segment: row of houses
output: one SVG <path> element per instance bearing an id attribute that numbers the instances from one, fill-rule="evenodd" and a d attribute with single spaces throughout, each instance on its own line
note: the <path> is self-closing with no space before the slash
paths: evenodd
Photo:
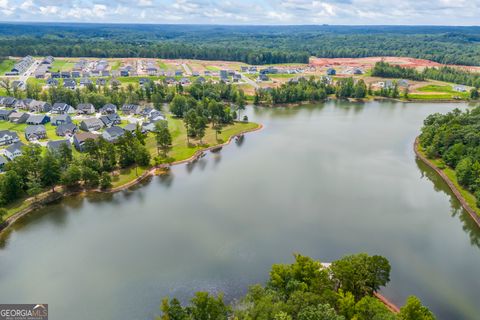
<path id="1" fill-rule="evenodd" d="M 42 79 L 45 78 L 46 74 L 49 73 L 51 68 L 54 61 L 54 59 L 52 56 L 48 56 L 44 58 L 41 63 L 37 68 L 34 73 L 34 77 L 38 79 Z"/>
<path id="2" fill-rule="evenodd" d="M 22 74 L 26 71 L 27 71 L 30 66 L 34 63 L 34 60 L 32 56 L 26 56 L 16 63 L 15 64 L 11 70 L 10 72 L 6 73 L 6 75 L 17 75 Z"/>

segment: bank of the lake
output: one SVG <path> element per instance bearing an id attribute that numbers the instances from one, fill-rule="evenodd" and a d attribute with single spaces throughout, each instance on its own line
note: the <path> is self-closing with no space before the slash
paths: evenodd
<path id="1" fill-rule="evenodd" d="M 84 195 L 92 192 L 99 193 L 112 193 L 121 191 L 132 187 L 150 177 L 169 169 L 172 166 L 188 163 L 196 160 L 206 152 L 220 148 L 229 144 L 233 139 L 241 137 L 249 132 L 258 131 L 264 127 L 260 124 L 249 122 L 236 122 L 228 127 L 221 133 L 219 139 L 214 132 L 208 132 L 214 130 L 208 130 L 203 144 L 194 146 L 189 146 L 182 140 L 186 139 L 186 131 L 181 129 L 178 122 L 174 129 L 172 149 L 169 154 L 175 155 L 168 158 L 167 162 L 149 167 L 135 168 L 132 167 L 121 170 L 124 172 L 115 177 L 112 188 L 108 189 L 90 188 L 84 188 L 81 186 L 77 188 L 67 189 L 60 185 L 50 189 L 31 197 L 18 200 L 7 208 L 8 214 L 4 217 L 5 221 L 0 226 L 0 234 L 19 219 L 53 202 L 69 196 L 75 196 Z M 156 151 L 155 138 L 151 135 L 147 137 L 147 145 L 153 155 Z M 172 123 L 172 117 L 170 117 L 170 123 Z M 215 136 L 214 140 L 211 139 Z"/>
<path id="2" fill-rule="evenodd" d="M 467 190 L 462 187 L 458 182 L 456 176 L 455 171 L 444 164 L 442 162 L 440 159 L 428 159 L 419 141 L 419 138 L 417 137 L 414 143 L 414 150 L 418 158 L 438 173 L 441 178 L 445 181 L 459 201 L 464 209 L 471 217 L 480 229 L 480 210 L 477 206 L 475 196 Z"/>
<path id="3" fill-rule="evenodd" d="M 245 113 L 250 121 L 263 124 L 265 129 L 236 140 L 218 152 L 208 152 L 195 162 L 173 166 L 168 174 L 149 177 L 130 189 L 114 193 L 89 193 L 81 197 L 66 197 L 21 218 L 0 237 L 0 302 L 45 301 L 56 318 L 74 320 L 92 319 L 152 319 L 159 314 L 160 298 L 167 296 L 187 301 L 195 291 L 224 292 L 227 302 L 243 296 L 250 284 L 265 282 L 271 264 L 291 262 L 293 252 L 300 252 L 323 262 L 334 261 L 345 255 L 361 252 L 385 256 L 392 264 L 391 282 L 381 294 L 397 305 L 403 305 L 410 294 L 416 295 L 442 320 L 477 320 L 478 306 L 476 297 L 480 296 L 480 231 L 445 182 L 433 169 L 416 157 L 412 145 L 426 116 L 436 112 L 446 113 L 456 108 L 467 109 L 467 103 L 449 104 L 329 101 L 325 103 L 288 108 L 247 107 Z"/>

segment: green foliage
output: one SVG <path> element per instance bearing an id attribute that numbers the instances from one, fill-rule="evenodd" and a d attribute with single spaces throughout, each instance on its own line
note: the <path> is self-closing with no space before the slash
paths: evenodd
<path id="1" fill-rule="evenodd" d="M 157 150 L 162 150 L 164 158 L 166 156 L 168 151 L 172 146 L 172 137 L 170 132 L 168 128 L 168 122 L 166 121 L 160 121 L 155 124 L 155 135 L 157 146 Z"/>
<path id="2" fill-rule="evenodd" d="M 378 256 L 370 256 L 363 254 L 348 256 L 334 262 L 330 268 L 322 266 L 320 262 L 299 254 L 294 254 L 295 262 L 287 265 L 281 264 L 276 264 L 272 266 L 269 279 L 265 287 L 259 284 L 251 286 L 245 296 L 231 307 L 225 305 L 221 296 L 215 298 L 204 292 L 198 292 L 186 307 L 181 306 L 178 300 L 165 298 L 161 305 L 162 315 L 160 319 L 165 320 L 221 319 L 250 320 L 359 320 L 395 320 L 396 316 L 388 310 L 382 302 L 371 295 L 372 290 L 362 290 L 356 300 L 351 292 L 338 289 L 338 286 L 349 287 L 338 281 L 339 269 L 349 268 L 348 275 L 343 271 L 342 281 L 354 282 L 356 287 L 377 287 L 381 284 L 388 282 L 389 263 L 385 258 Z M 418 318 L 418 315 L 431 315 L 430 311 L 421 305 L 418 299 L 409 298 L 407 304 L 402 310 L 402 320 L 431 320 L 435 318 Z M 354 268 L 361 268 L 362 272 L 355 272 Z M 358 284 L 363 281 L 363 285 Z"/>
<path id="3" fill-rule="evenodd" d="M 458 183 L 472 193 L 480 196 L 480 133 L 479 129 L 480 117 L 480 107 L 462 112 L 457 109 L 444 115 L 438 114 L 431 115 L 425 119 L 421 134 L 419 138 L 421 145 L 429 158 L 440 158 L 445 164 L 454 169 Z"/>
<path id="4" fill-rule="evenodd" d="M 434 320 L 435 318 L 433 314 L 427 307 L 423 306 L 418 298 L 414 296 L 410 296 L 407 300 L 406 304 L 401 308 L 397 318 L 399 320 Z"/>
<path id="5" fill-rule="evenodd" d="M 331 264 L 332 277 L 338 282 L 338 287 L 342 289 L 345 292 L 351 292 L 357 301 L 366 295 L 370 295 L 377 291 L 388 283 L 390 279 L 389 276 L 391 267 L 387 259 L 378 255 L 370 256 L 366 254 L 359 254 L 355 255 L 347 256 Z"/>
<path id="6" fill-rule="evenodd" d="M 105 190 L 111 188 L 112 184 L 112 179 L 111 175 L 107 172 L 102 172 L 100 179 L 100 188 Z"/>
<path id="7" fill-rule="evenodd" d="M 422 81 L 425 79 L 424 76 L 413 68 L 405 68 L 400 66 L 394 65 L 381 61 L 382 62 L 377 62 L 371 72 L 372 76 L 388 78 L 397 78 L 414 80 L 418 81 Z"/>

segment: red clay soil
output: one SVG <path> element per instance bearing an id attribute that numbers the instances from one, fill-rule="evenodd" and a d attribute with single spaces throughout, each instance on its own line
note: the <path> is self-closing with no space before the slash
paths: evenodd
<path id="1" fill-rule="evenodd" d="M 457 188 L 454 184 L 446 175 L 442 170 L 437 167 L 434 163 L 427 159 L 424 155 L 419 152 L 419 140 L 417 136 L 414 145 L 414 151 L 417 157 L 426 164 L 438 173 L 440 176 L 447 184 L 463 207 L 468 213 L 477 225 L 480 228 L 480 217 L 474 209 L 470 207 L 470 206 Z"/>
<path id="2" fill-rule="evenodd" d="M 400 309 L 394 304 L 386 298 L 380 294 L 376 292 L 374 292 L 374 296 L 378 299 L 392 312 L 396 314 L 400 312 Z"/>
<path id="3" fill-rule="evenodd" d="M 391 64 L 414 68 L 443 66 L 442 64 L 428 60 L 411 58 L 409 57 L 367 57 L 363 58 L 310 58 L 310 65 L 317 67 L 326 67 L 343 66 L 365 68 L 369 68 L 373 66 L 376 62 L 382 61 L 382 60 Z"/>

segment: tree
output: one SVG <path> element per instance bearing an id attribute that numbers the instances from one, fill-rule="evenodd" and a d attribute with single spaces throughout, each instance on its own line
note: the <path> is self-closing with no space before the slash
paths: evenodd
<path id="1" fill-rule="evenodd" d="M 0 227 L 5 222 L 5 218 L 8 213 L 7 209 L 3 208 L 0 208 Z"/>
<path id="2" fill-rule="evenodd" d="M 49 150 L 48 149 L 41 161 L 40 166 L 40 179 L 42 182 L 43 186 L 48 187 L 52 186 L 52 192 L 56 191 L 55 190 L 55 186 L 60 179 L 61 175 L 61 168 L 58 159 L 56 155 L 53 151 Z"/>
<path id="3" fill-rule="evenodd" d="M 347 319 L 351 319 L 354 317 L 355 311 L 355 298 L 351 292 L 344 292 L 340 289 L 338 293 L 337 307 L 338 311 L 339 314 L 344 316 Z"/>
<path id="4" fill-rule="evenodd" d="M 112 184 L 112 180 L 111 175 L 107 172 L 102 172 L 100 179 L 100 185 L 101 189 L 107 189 L 111 188 Z"/>
<path id="5" fill-rule="evenodd" d="M 173 298 L 170 302 L 168 298 L 164 298 L 162 301 L 161 308 L 162 313 L 161 320 L 188 320 L 189 318 L 187 312 L 181 305 L 179 301 L 175 298 Z"/>
<path id="6" fill-rule="evenodd" d="M 4 79 L 0 81 L 0 87 L 3 88 L 8 96 L 12 94 L 11 91 L 12 88 L 11 83 L 9 78 L 4 78 Z"/>
<path id="7" fill-rule="evenodd" d="M 163 150 L 163 156 L 166 157 L 167 153 L 172 146 L 172 137 L 170 132 L 168 128 L 168 122 L 166 121 L 158 121 L 155 125 L 155 135 L 157 146 L 157 150 L 158 154 L 160 154 L 159 150 Z"/>
<path id="8" fill-rule="evenodd" d="M 406 303 L 400 310 L 400 312 L 398 315 L 398 320 L 436 320 L 433 314 L 427 307 L 423 306 L 418 298 L 414 296 L 409 296 Z"/>
<path id="9" fill-rule="evenodd" d="M 175 116 L 180 118 L 184 116 L 184 114 L 188 111 L 187 108 L 187 100 L 185 96 L 178 94 L 173 98 L 173 99 L 170 104 L 170 112 L 172 112 Z"/>
<path id="10" fill-rule="evenodd" d="M 358 99 L 362 98 L 366 98 L 365 97 L 367 93 L 367 88 L 365 82 L 361 79 L 359 80 L 358 80 L 354 87 L 354 97 Z"/>
<path id="11" fill-rule="evenodd" d="M 470 97 L 472 100 L 476 100 L 478 99 L 480 95 L 477 88 L 472 88 L 470 91 Z"/>
<path id="12" fill-rule="evenodd" d="M 332 275 L 339 287 L 345 292 L 351 292 L 357 301 L 367 295 L 371 295 L 378 290 L 381 286 L 385 286 L 389 282 L 390 264 L 386 258 L 379 256 L 369 256 L 363 253 L 345 257 L 332 263 L 331 267 Z"/>
<path id="13" fill-rule="evenodd" d="M 297 319 L 300 320 L 342 320 L 346 319 L 342 316 L 339 316 L 331 306 L 327 304 L 320 304 L 316 306 L 311 306 L 307 307 L 301 311 L 298 315 Z"/>
<path id="14" fill-rule="evenodd" d="M 100 176 L 98 172 L 89 167 L 83 165 L 82 170 L 82 178 L 86 187 L 92 188 L 98 186 L 100 181 Z"/>
<path id="15" fill-rule="evenodd" d="M 359 320 L 395 320 L 395 315 L 387 309 L 385 305 L 376 298 L 370 296 L 366 296 L 356 303 L 355 310 L 356 313 L 354 319 Z"/>
<path id="16" fill-rule="evenodd" d="M 212 296 L 207 292 L 197 292 L 194 297 L 191 301 L 191 305 L 187 309 L 193 320 L 224 320 L 228 318 L 229 309 L 227 305 L 224 303 L 222 294 L 216 297 Z"/>
<path id="17" fill-rule="evenodd" d="M 82 172 L 80 168 L 77 164 L 71 164 L 62 174 L 61 179 L 61 183 L 66 186 L 68 187 L 72 187 L 77 186 L 80 181 L 82 178 Z"/>
<path id="18" fill-rule="evenodd" d="M 4 203 L 9 203 L 17 199 L 22 195 L 23 185 L 22 180 L 16 172 L 12 170 L 8 170 L 2 177 L 1 175 L 0 184 L 0 194 Z"/>

